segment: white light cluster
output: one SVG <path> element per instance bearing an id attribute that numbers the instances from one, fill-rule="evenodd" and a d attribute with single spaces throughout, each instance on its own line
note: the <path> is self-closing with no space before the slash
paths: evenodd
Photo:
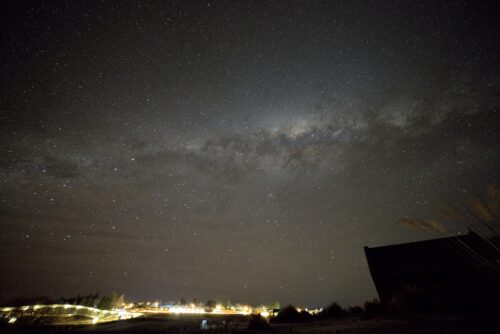
<path id="1" fill-rule="evenodd" d="M 178 306 L 174 306 L 174 307 L 169 308 L 169 312 L 176 314 L 203 314 L 207 312 L 202 308 Z"/>

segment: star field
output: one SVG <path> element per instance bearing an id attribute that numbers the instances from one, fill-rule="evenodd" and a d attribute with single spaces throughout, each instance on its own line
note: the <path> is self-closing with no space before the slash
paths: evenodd
<path id="1" fill-rule="evenodd" d="M 376 297 L 362 248 L 433 237 L 396 224 L 403 217 L 429 218 L 440 200 L 459 200 L 499 182 L 499 30 L 497 2 L 357 1 L 194 1 L 8 2 L 2 3 L 0 122 L 0 283 L 0 301 L 23 295 L 67 296 L 115 290 L 131 299 L 207 299 L 242 301 L 256 304 L 275 302 L 322 306 L 334 300 L 346 306 Z M 449 225 L 449 234 L 465 231 L 463 226 Z"/>

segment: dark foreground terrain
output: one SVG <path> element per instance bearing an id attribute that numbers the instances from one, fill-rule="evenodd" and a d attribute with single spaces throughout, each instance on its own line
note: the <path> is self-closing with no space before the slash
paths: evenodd
<path id="1" fill-rule="evenodd" d="M 248 318 L 243 316 L 178 316 L 168 315 L 170 316 L 148 317 L 91 325 L 66 326 L 32 325 L 25 325 L 21 324 L 0 326 L 0 333 L 32 333 L 36 334 L 95 333 L 178 333 L 186 334 L 195 333 L 219 334 L 234 333 L 311 334 L 408 334 L 461 333 L 465 334 L 494 333 L 500 333 L 500 320 L 477 318 L 464 320 L 455 318 L 440 319 L 426 318 L 406 320 L 386 319 L 372 319 L 368 320 L 352 319 L 316 321 L 304 323 L 288 324 L 271 324 L 267 330 L 259 331 L 247 331 L 247 324 Z M 203 328 L 200 323 L 205 320 Z"/>

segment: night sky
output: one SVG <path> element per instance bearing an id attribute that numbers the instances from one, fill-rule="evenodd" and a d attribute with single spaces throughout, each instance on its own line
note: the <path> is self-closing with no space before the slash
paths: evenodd
<path id="1" fill-rule="evenodd" d="M 0 301 L 19 296 L 47 295 L 55 297 L 114 290 L 133 300 L 227 300 L 254 303 L 289 302 L 306 306 L 320 306 L 336 301 L 346 306 L 377 297 L 362 248 L 434 237 L 398 224 L 399 218 L 433 218 L 435 207 L 443 200 L 458 201 L 499 182 L 500 150 L 500 32 L 497 1 L 158 1 L 147 2 L 105 1 L 1 1 L 0 61 Z M 466 231 L 466 227 L 449 224 L 446 236 Z"/>

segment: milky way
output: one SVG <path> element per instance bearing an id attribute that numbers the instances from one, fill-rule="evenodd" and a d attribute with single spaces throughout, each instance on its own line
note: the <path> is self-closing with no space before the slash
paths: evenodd
<path id="1" fill-rule="evenodd" d="M 0 111 L 0 227 L 1 300 L 8 300 L 20 295 L 48 295 L 54 297 L 115 290 L 131 299 L 215 299 L 261 303 L 280 302 L 319 306 L 335 301 L 347 306 L 376 297 L 362 247 L 436 237 L 396 224 L 401 217 L 429 218 L 441 200 L 459 201 L 499 182 L 499 38 L 495 1 L 432 4 L 425 2 L 242 1 L 228 2 L 86 2 L 2 3 L 2 51 Z M 448 224 L 446 235 L 464 232 L 467 227 Z"/>

